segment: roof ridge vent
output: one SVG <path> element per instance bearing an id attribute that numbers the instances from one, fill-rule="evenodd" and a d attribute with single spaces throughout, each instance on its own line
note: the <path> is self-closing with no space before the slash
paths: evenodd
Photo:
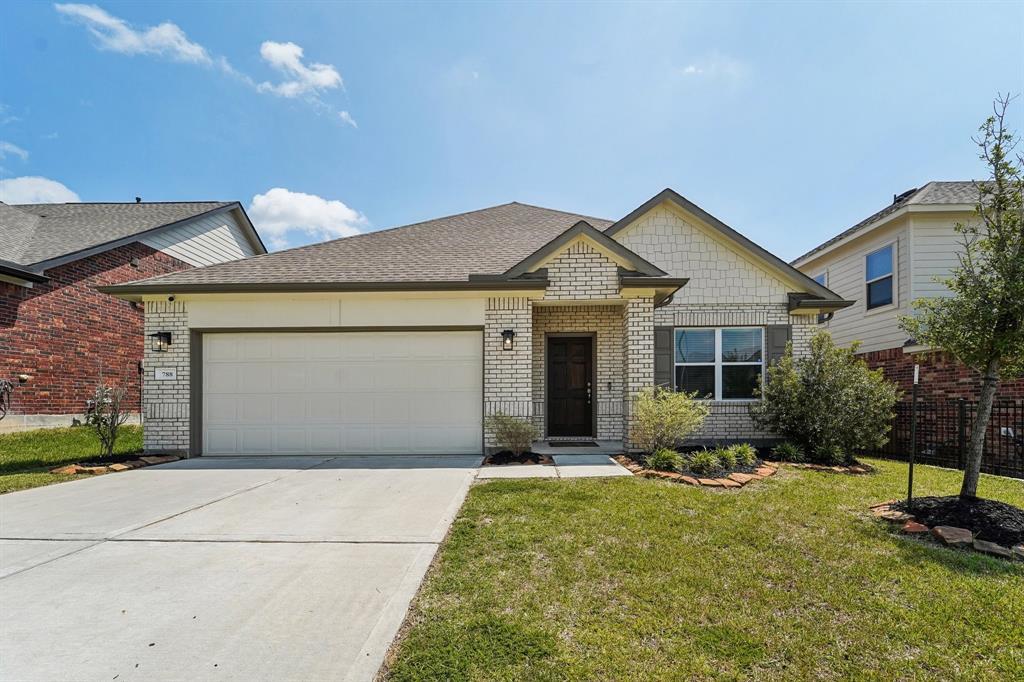
<path id="1" fill-rule="evenodd" d="M 893 195 L 893 205 L 908 198 L 916 192 L 918 191 L 918 188 L 912 188 L 899 194 Z"/>

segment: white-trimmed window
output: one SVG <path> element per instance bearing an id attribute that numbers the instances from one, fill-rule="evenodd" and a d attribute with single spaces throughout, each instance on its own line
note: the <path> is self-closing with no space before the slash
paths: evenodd
<path id="1" fill-rule="evenodd" d="M 827 287 L 827 270 L 813 277 L 814 281 L 822 286 Z M 827 319 L 827 315 L 820 313 L 817 316 L 817 324 L 823 324 Z"/>
<path id="2" fill-rule="evenodd" d="M 894 266 L 895 244 L 891 243 L 866 255 L 865 264 L 866 308 L 869 310 L 893 304 L 895 300 L 894 283 Z"/>
<path id="3" fill-rule="evenodd" d="M 675 374 L 674 378 L 675 390 L 690 393 L 697 392 L 699 398 L 714 400 L 749 400 L 755 398 L 755 390 L 758 386 L 764 363 L 764 329 L 760 327 L 736 327 L 714 328 L 705 327 L 701 328 L 676 328 L 674 346 Z"/>

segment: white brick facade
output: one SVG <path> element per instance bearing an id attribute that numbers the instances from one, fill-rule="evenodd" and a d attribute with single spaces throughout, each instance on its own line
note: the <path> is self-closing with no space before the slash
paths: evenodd
<path id="1" fill-rule="evenodd" d="M 545 299 L 571 300 L 610 299 L 619 297 L 619 282 L 617 265 L 585 242 L 574 242 L 562 254 L 547 264 L 549 284 L 545 293 Z"/>
<path id="2" fill-rule="evenodd" d="M 147 452 L 164 452 L 187 453 L 190 442 L 190 337 L 185 303 L 177 301 L 146 301 L 145 306 L 145 340 L 143 386 L 144 448 Z M 172 341 L 168 352 L 153 352 L 149 335 L 158 332 L 171 332 Z M 174 369 L 177 378 L 155 380 L 155 369 Z"/>
<path id="3" fill-rule="evenodd" d="M 533 310 L 531 299 L 523 297 L 496 297 L 487 299 L 484 336 L 484 417 L 500 412 L 517 417 L 532 418 L 532 364 L 533 346 L 532 342 Z M 513 350 L 503 350 L 501 333 L 507 329 L 515 332 Z M 485 445 L 494 445 L 491 433 L 485 429 Z"/>

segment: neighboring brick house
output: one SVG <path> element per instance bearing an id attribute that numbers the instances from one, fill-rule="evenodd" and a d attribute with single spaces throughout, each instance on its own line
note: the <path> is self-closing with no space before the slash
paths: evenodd
<path id="1" fill-rule="evenodd" d="M 914 364 L 920 365 L 920 397 L 977 399 L 980 383 L 979 374 L 944 354 L 919 346 L 899 325 L 900 316 L 913 314 L 912 300 L 950 295 L 948 289 L 937 280 L 947 278 L 958 263 L 958 254 L 962 252 L 962 236 L 956 232 L 955 225 L 973 222 L 979 192 L 973 180 L 949 182 L 931 182 L 893 197 L 893 203 L 793 261 L 792 265 L 845 298 L 856 302 L 850 307 L 836 312 L 830 319 L 821 318 L 822 327 L 828 329 L 841 346 L 860 340 L 859 353 L 872 368 L 882 368 L 887 376 L 908 391 L 912 385 Z M 1002 383 L 997 399 L 1024 399 L 1024 379 Z"/>
<path id="2" fill-rule="evenodd" d="M 18 205 L 0 204 L 0 377 L 15 383 L 10 413 L 0 422 L 0 431 L 69 424 L 82 417 L 91 394 L 100 380 L 127 387 L 132 412 L 140 412 L 143 315 L 142 306 L 97 291 L 96 286 L 118 284 L 267 252 L 238 202 L 133 203 L 125 204 L 97 203 Z"/>
<path id="3" fill-rule="evenodd" d="M 756 429 L 747 413 L 761 372 L 792 340 L 796 354 L 805 354 L 817 317 L 851 304 L 750 241 L 672 190 L 663 191 L 620 220 L 611 221 L 515 203 L 101 289 L 146 306 L 146 334 L 164 333 L 171 342 L 158 352 L 147 346 L 144 379 L 145 449 L 203 454 L 479 454 L 495 444 L 484 417 L 500 412 L 534 420 L 546 440 L 596 440 L 609 447 L 630 447 L 631 405 L 639 391 L 655 384 L 702 394 L 713 410 L 696 441 L 769 440 L 774 435 Z"/>

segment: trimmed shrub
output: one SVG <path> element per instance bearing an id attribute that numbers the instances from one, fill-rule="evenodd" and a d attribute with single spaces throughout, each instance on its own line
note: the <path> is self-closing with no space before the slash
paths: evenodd
<path id="1" fill-rule="evenodd" d="M 729 447 L 719 448 L 713 451 L 715 455 L 718 459 L 722 467 L 729 470 L 735 469 L 737 465 L 737 456 L 733 448 Z"/>
<path id="2" fill-rule="evenodd" d="M 677 471 L 682 467 L 683 459 L 679 453 L 670 449 L 662 448 L 648 455 L 645 460 L 648 468 L 660 471 Z"/>
<path id="3" fill-rule="evenodd" d="M 710 451 L 705 449 L 691 453 L 688 459 L 687 464 L 691 471 L 699 475 L 705 475 L 713 473 L 721 468 L 721 463 L 715 451 Z"/>
<path id="4" fill-rule="evenodd" d="M 660 387 L 649 387 L 637 394 L 632 409 L 632 425 L 631 440 L 646 452 L 652 453 L 662 449 L 671 449 L 675 447 L 701 426 L 710 409 L 704 402 L 695 400 L 696 393 L 692 394 L 677 392 Z"/>
<path id="5" fill-rule="evenodd" d="M 499 411 L 485 419 L 485 426 L 491 433 L 496 446 L 501 450 L 507 450 L 518 456 L 530 451 L 533 441 L 538 437 L 538 431 L 531 420 L 510 416 Z"/>
<path id="6" fill-rule="evenodd" d="M 784 441 L 773 448 L 772 453 L 773 457 L 779 461 L 798 463 L 805 462 L 806 460 L 803 450 L 798 446 L 788 441 Z"/>
<path id="7" fill-rule="evenodd" d="M 857 451 L 880 447 L 886 443 L 900 393 L 895 384 L 886 380 L 881 370 L 870 370 L 864 361 L 855 356 L 858 344 L 845 348 L 836 347 L 829 333 L 822 330 L 812 337 L 809 356 L 794 359 L 791 343 L 781 360 L 767 369 L 767 377 L 762 377 L 760 394 L 763 399 L 752 405 L 749 411 L 759 427 L 772 431 L 797 444 L 815 461 L 829 459 L 841 455 L 850 462 Z"/>
<path id="8" fill-rule="evenodd" d="M 749 443 L 735 444 L 729 448 L 734 454 L 738 465 L 746 467 L 750 467 L 755 465 L 757 461 L 757 450 Z"/>

